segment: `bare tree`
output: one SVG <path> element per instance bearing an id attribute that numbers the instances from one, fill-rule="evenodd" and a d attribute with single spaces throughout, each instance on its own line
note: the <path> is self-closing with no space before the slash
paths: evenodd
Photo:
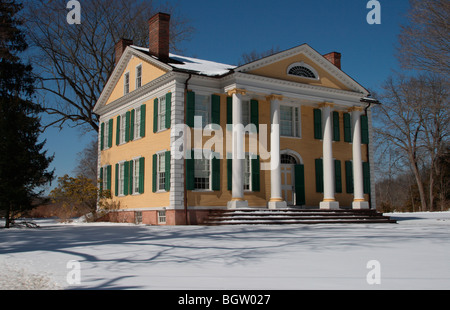
<path id="1" fill-rule="evenodd" d="M 255 50 L 251 52 L 242 54 L 242 55 L 238 63 L 239 65 L 243 65 L 260 59 L 266 57 L 270 56 L 279 52 L 280 52 L 280 48 L 278 47 L 273 47 L 267 51 L 259 52 Z"/>
<path id="2" fill-rule="evenodd" d="M 376 132 L 383 137 L 392 150 L 407 159 L 407 163 L 415 177 L 421 202 L 421 210 L 431 210 L 434 204 L 433 197 L 434 181 L 436 177 L 436 162 L 443 154 L 449 139 L 449 133 L 448 82 L 443 77 L 434 75 L 423 75 L 408 78 L 400 75 L 395 78 L 389 78 L 383 87 L 383 92 L 379 97 L 383 103 L 375 113 L 378 125 Z M 425 188 L 425 169 L 430 169 L 428 199 Z"/>
<path id="3" fill-rule="evenodd" d="M 97 167 L 98 159 L 98 141 L 99 140 L 95 139 L 87 145 L 83 151 L 77 154 L 79 158 L 78 163 L 74 170 L 75 175 L 84 177 L 92 181 L 92 182 L 96 187 L 98 182 L 97 177 L 97 173 L 98 165 Z"/>
<path id="4" fill-rule="evenodd" d="M 450 72 L 450 2 L 447 0 L 410 0 L 409 24 L 403 27 L 399 37 L 398 58 L 403 67 L 408 68 L 419 69 L 443 74 L 448 76 Z"/>
<path id="5" fill-rule="evenodd" d="M 81 2 L 81 25 L 72 25 L 68 23 L 66 18 L 69 11 L 66 7 L 68 1 L 62 0 L 54 0 L 40 1 L 26 0 L 25 5 L 26 13 L 24 17 L 29 36 L 30 43 L 34 49 L 32 61 L 38 81 L 38 89 L 41 103 L 47 113 L 53 117 L 46 127 L 55 125 L 61 128 L 66 124 L 73 127 L 82 125 L 86 130 L 98 131 L 98 116 L 91 112 L 114 67 L 114 49 L 115 43 L 122 38 L 132 39 L 136 45 L 148 46 L 148 19 L 156 13 L 158 9 L 172 14 L 171 23 L 171 50 L 178 51 L 180 42 L 189 38 L 193 31 L 188 20 L 175 14 L 175 9 L 168 4 L 163 8 L 157 8 L 152 1 L 126 0 L 87 0 Z"/>

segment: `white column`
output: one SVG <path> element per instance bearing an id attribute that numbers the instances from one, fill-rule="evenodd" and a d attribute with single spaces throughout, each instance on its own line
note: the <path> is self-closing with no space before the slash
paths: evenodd
<path id="1" fill-rule="evenodd" d="M 244 162 L 245 158 L 244 143 L 244 128 L 242 122 L 242 98 L 245 94 L 245 90 L 235 89 L 227 93 L 232 96 L 232 108 L 233 112 L 232 117 L 233 124 L 232 137 L 232 200 L 228 202 L 227 207 L 232 209 L 248 207 L 248 202 L 244 200 Z"/>
<path id="2" fill-rule="evenodd" d="M 287 208 L 287 203 L 282 199 L 281 180 L 281 171 L 280 148 L 280 101 L 282 100 L 282 96 L 276 95 L 267 96 L 267 100 L 271 103 L 271 125 L 270 148 L 271 172 L 271 197 L 268 203 L 268 208 L 272 209 Z"/>
<path id="3" fill-rule="evenodd" d="M 353 161 L 352 165 L 353 167 L 354 189 L 354 200 L 352 204 L 352 209 L 369 209 L 369 204 L 364 200 L 363 173 L 362 161 L 361 146 L 361 116 L 362 108 L 355 107 L 351 109 L 352 117 L 352 139 L 353 157 Z"/>
<path id="4" fill-rule="evenodd" d="M 334 169 L 334 164 L 332 148 L 332 143 L 333 131 L 331 113 L 331 107 L 334 105 L 329 103 L 325 103 L 321 105 L 322 109 L 323 141 L 323 165 L 324 197 L 323 201 L 319 204 L 321 209 L 339 209 L 339 203 L 335 199 Z"/>

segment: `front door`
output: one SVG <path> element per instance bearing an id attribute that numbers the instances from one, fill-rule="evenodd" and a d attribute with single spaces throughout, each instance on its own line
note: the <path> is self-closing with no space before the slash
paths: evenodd
<path id="1" fill-rule="evenodd" d="M 286 202 L 288 206 L 290 206 L 294 205 L 295 201 L 295 196 L 294 198 L 295 190 L 294 186 L 295 182 L 294 177 L 295 177 L 294 170 L 295 165 L 293 164 L 281 164 L 281 183 L 282 197 Z"/>

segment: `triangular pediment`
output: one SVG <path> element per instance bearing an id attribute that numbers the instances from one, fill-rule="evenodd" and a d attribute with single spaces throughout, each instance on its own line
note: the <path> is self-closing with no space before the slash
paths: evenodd
<path id="1" fill-rule="evenodd" d="M 162 62 L 151 56 L 132 47 L 127 47 L 112 73 L 99 98 L 94 109 L 95 112 L 102 107 L 111 103 L 120 98 L 125 96 L 124 87 L 125 74 L 129 72 L 129 91 L 131 93 L 137 89 L 136 84 L 136 72 L 138 67 L 141 66 L 141 74 L 142 86 L 154 80 L 172 70 L 172 67 Z"/>
<path id="2" fill-rule="evenodd" d="M 260 76 L 293 82 L 336 89 L 356 92 L 361 93 L 368 93 L 368 91 L 345 73 L 325 58 L 319 53 L 306 44 L 299 46 L 258 60 L 236 68 L 234 71 Z"/>

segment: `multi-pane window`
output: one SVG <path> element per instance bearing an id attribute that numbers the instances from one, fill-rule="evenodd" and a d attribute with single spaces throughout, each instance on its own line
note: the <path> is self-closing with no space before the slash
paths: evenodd
<path id="1" fill-rule="evenodd" d="M 166 211 L 164 210 L 160 211 L 158 211 L 158 223 L 161 224 L 165 224 L 166 222 Z"/>
<path id="2" fill-rule="evenodd" d="M 194 162 L 194 189 L 210 189 L 210 160 L 205 158 L 201 158 L 203 159 L 195 159 Z"/>
<path id="3" fill-rule="evenodd" d="M 120 120 L 120 144 L 127 142 L 125 141 L 126 133 L 126 113 L 125 113 L 121 115 Z"/>
<path id="4" fill-rule="evenodd" d="M 118 180 L 119 184 L 118 189 L 119 195 L 124 195 L 125 183 L 125 162 L 121 162 L 123 163 L 119 163 L 119 173 Z"/>
<path id="5" fill-rule="evenodd" d="M 128 73 L 127 72 L 124 76 L 124 94 L 128 94 L 130 91 L 130 74 Z"/>
<path id="6" fill-rule="evenodd" d="M 141 119 L 141 107 L 139 107 L 135 109 L 134 126 L 134 139 L 136 139 L 140 137 Z"/>
<path id="7" fill-rule="evenodd" d="M 104 123 L 103 140 L 103 149 L 107 149 L 109 146 L 109 134 L 110 130 L 109 121 L 107 121 Z"/>
<path id="8" fill-rule="evenodd" d="M 136 89 L 140 88 L 142 85 L 142 67 L 140 64 L 136 69 Z"/>
<path id="9" fill-rule="evenodd" d="M 280 106 L 280 132 L 281 136 L 296 137 L 300 137 L 301 130 L 300 125 L 300 112 L 298 107 L 286 106 Z"/>
<path id="10" fill-rule="evenodd" d="M 157 155 L 158 157 L 157 173 L 158 183 L 158 190 L 165 190 L 166 177 L 165 172 L 165 165 L 166 167 L 165 158 L 165 153 L 161 153 Z"/>
<path id="11" fill-rule="evenodd" d="M 139 194 L 140 192 L 139 184 L 140 176 L 140 162 L 139 158 L 133 160 L 133 172 L 132 170 L 133 184 L 132 193 L 135 194 Z"/>
<path id="12" fill-rule="evenodd" d="M 108 169 L 106 165 L 104 168 L 103 166 L 102 173 L 102 177 L 101 175 L 102 181 L 102 188 L 103 190 L 107 190 L 108 188 Z"/>
<path id="13" fill-rule="evenodd" d="M 158 109 L 158 130 L 163 130 L 167 127 L 165 127 L 166 113 L 166 96 L 163 96 L 159 98 Z"/>
<path id="14" fill-rule="evenodd" d="M 199 115 L 202 119 L 202 128 L 203 128 L 208 124 L 210 123 L 210 121 L 211 97 L 209 96 L 195 94 L 195 113 L 194 117 Z"/>

